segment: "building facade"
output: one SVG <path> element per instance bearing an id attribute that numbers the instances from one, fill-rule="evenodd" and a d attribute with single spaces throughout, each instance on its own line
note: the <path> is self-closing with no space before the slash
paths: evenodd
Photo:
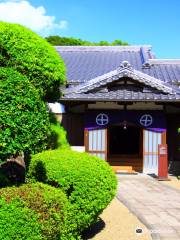
<path id="1" fill-rule="evenodd" d="M 64 46 L 55 48 L 64 60 L 67 68 L 67 82 L 65 87 L 61 89 L 63 94 L 59 102 L 64 106 L 63 113 L 59 110 L 59 118 L 66 130 L 70 144 L 79 150 L 84 150 L 107 161 L 117 170 L 126 171 L 131 170 L 153 174 L 157 174 L 158 164 L 158 144 L 168 144 L 168 149 L 169 167 L 174 170 L 178 170 L 180 163 L 180 154 L 179 150 L 180 144 L 178 132 L 180 125 L 180 60 L 157 59 L 153 53 L 150 46 L 95 46 L 86 47 L 80 46 L 62 47 Z"/>

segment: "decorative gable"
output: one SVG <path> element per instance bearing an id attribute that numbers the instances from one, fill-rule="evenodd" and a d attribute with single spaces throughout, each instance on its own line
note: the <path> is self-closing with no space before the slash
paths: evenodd
<path id="1" fill-rule="evenodd" d="M 177 93 L 180 94 L 180 91 L 178 87 L 175 87 L 158 79 L 136 70 L 132 68 L 132 67 L 128 61 L 123 61 L 120 66 L 120 67 L 115 70 L 98 77 L 95 78 L 79 85 L 75 87 L 65 89 L 64 92 L 67 95 L 71 93 L 76 94 L 82 94 L 95 92 L 100 91 L 104 91 L 108 92 L 108 86 L 115 84 L 115 86 L 118 82 L 120 83 L 122 79 L 131 79 L 130 83 L 131 82 L 136 83 L 136 86 L 143 86 L 142 88 L 142 92 L 146 91 L 157 90 L 154 92 L 165 94 L 172 94 L 172 95 Z M 121 89 L 121 87 L 118 88 Z"/>
<path id="2" fill-rule="evenodd" d="M 137 92 L 150 93 L 163 93 L 159 90 L 157 90 L 157 89 L 143 84 L 133 80 L 129 78 L 122 78 L 116 81 L 110 82 L 112 83 L 107 83 L 106 85 L 102 87 L 102 86 L 92 89 L 86 92 L 86 94 L 91 93 L 99 93 L 97 92 L 103 93 L 112 92 L 116 91 L 121 90 L 121 91 L 126 90 Z"/>

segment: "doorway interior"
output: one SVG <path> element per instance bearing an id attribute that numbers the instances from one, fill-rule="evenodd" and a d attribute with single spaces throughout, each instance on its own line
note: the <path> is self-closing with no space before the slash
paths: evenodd
<path id="1" fill-rule="evenodd" d="M 108 128 L 108 144 L 107 159 L 111 166 L 114 166 L 119 169 L 126 170 L 132 170 L 140 172 L 142 172 L 143 164 L 143 133 L 141 128 L 137 126 L 130 124 L 120 124 L 118 125 L 113 125 Z"/>

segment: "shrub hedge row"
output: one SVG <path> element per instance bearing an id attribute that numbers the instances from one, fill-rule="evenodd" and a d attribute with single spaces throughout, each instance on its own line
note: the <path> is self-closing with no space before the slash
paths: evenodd
<path id="1" fill-rule="evenodd" d="M 26 239 L 30 240 L 49 239 L 73 240 L 81 239 L 82 232 L 88 228 L 91 224 L 95 223 L 99 215 L 107 206 L 115 195 L 116 191 L 117 181 L 115 175 L 106 162 L 98 158 L 85 153 L 80 153 L 67 149 L 60 149 L 56 150 L 50 150 L 34 155 L 30 163 L 27 181 L 29 183 L 16 187 L 8 187 L 0 189 L 0 239 Z"/>
<path id="2" fill-rule="evenodd" d="M 8 240 L 12 239 L 17 240 L 28 240 L 51 239 L 69 239 L 68 234 L 68 229 L 66 229 L 66 236 L 65 233 L 65 226 L 68 204 L 65 194 L 60 191 L 62 190 L 40 183 L 35 183 L 33 184 L 25 184 L 19 187 L 9 187 L 0 189 L 0 239 L 4 240 L 4 239 Z"/>
<path id="3" fill-rule="evenodd" d="M 48 147 L 51 149 L 68 148 L 70 147 L 66 137 L 66 132 L 64 128 L 60 125 L 61 124 L 57 122 L 55 123 L 51 123 L 51 137 L 50 135 L 49 140 Z"/>
<path id="4" fill-rule="evenodd" d="M 80 153 L 65 149 L 67 150 L 50 150 L 34 155 L 29 166 L 28 178 L 32 180 L 44 182 L 63 190 L 68 198 L 70 205 L 68 216 L 69 226 L 72 233 L 78 230 L 79 234 L 97 220 L 98 215 L 105 209 L 115 195 L 117 183 L 116 177 L 109 165 L 103 160 L 85 153 Z"/>
<path id="5" fill-rule="evenodd" d="M 38 221 L 38 214 L 28 208 L 24 207 L 21 202 L 16 199 L 14 201 L 14 199 L 9 202 L 8 202 L 4 199 L 1 198 L 0 201 L 0 240 L 10 240 L 12 239 L 17 240 L 21 239 L 22 240 L 40 240 L 42 239 L 40 229 L 40 224 Z"/>

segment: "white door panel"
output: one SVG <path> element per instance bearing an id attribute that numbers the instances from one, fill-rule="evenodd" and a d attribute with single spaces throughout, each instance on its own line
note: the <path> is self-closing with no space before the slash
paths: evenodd
<path id="1" fill-rule="evenodd" d="M 150 131 L 151 130 L 144 130 L 144 140 L 143 138 L 144 148 L 143 165 L 143 172 L 149 174 L 158 174 L 158 145 L 161 144 L 162 144 L 162 133 Z"/>
<path id="2" fill-rule="evenodd" d="M 107 129 L 94 129 L 92 130 L 87 130 L 85 131 L 86 151 L 93 155 L 97 156 L 105 160 L 107 159 Z"/>

